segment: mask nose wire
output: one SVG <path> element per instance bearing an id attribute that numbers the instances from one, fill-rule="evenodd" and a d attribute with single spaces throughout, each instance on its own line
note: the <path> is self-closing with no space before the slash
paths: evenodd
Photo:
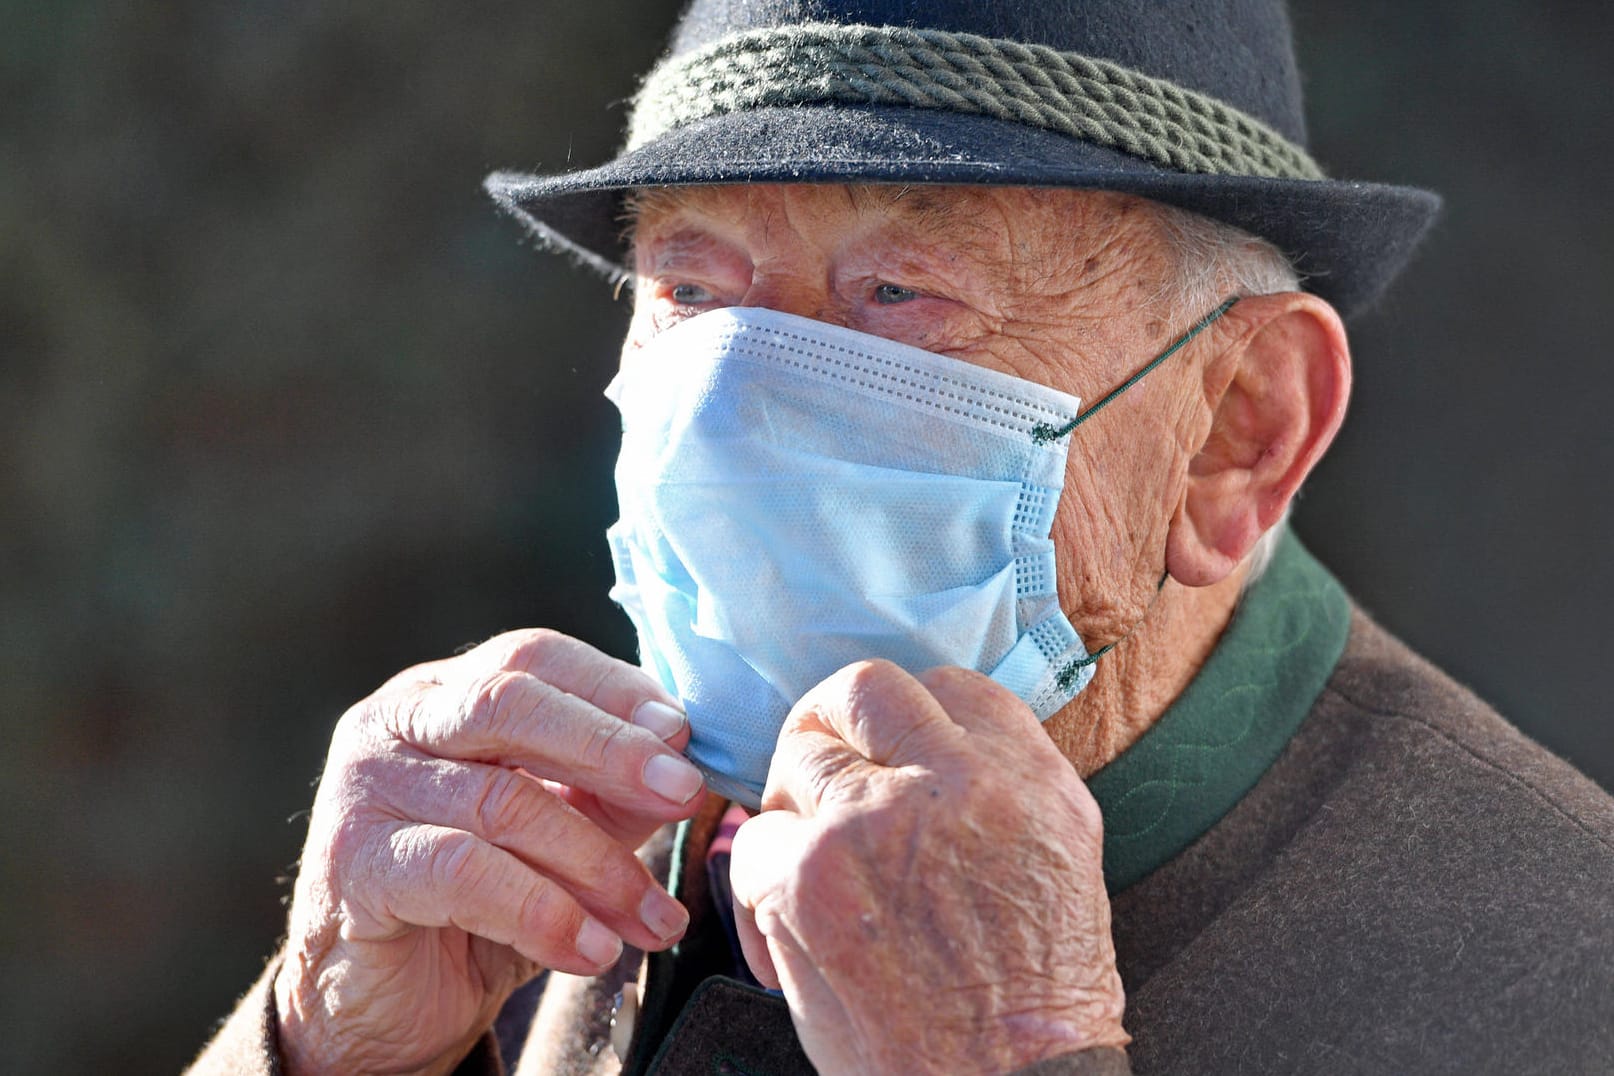
<path id="1" fill-rule="evenodd" d="M 1047 444 L 1069 434 L 1171 357 L 1223 316 L 1241 299 L 1234 294 L 1192 326 L 1163 351 L 1124 382 L 1063 426 L 1040 423 L 1033 428 L 1033 442 L 1039 445 Z M 1149 603 L 1130 628 L 1120 637 L 1082 658 L 1069 662 L 1056 674 L 1055 681 L 1060 690 L 1068 690 L 1084 668 L 1094 664 L 1102 657 L 1134 634 L 1146 620 L 1169 576 L 1169 571 L 1163 571 Z"/>

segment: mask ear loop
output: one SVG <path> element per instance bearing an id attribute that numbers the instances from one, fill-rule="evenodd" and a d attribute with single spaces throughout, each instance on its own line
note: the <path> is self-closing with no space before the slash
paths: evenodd
<path id="1" fill-rule="evenodd" d="M 1169 572 L 1164 572 L 1157 584 L 1156 593 L 1151 598 L 1148 605 L 1135 623 L 1124 635 L 1083 658 L 1074 660 L 1063 667 L 1055 677 L 1055 681 L 1060 690 L 1068 690 L 1075 681 L 1082 669 L 1094 664 L 1103 656 L 1133 635 L 1143 624 L 1169 577 Z"/>
<path id="2" fill-rule="evenodd" d="M 1236 295 L 1229 298 L 1195 324 L 1161 353 L 1121 384 L 1064 426 L 1058 427 L 1039 422 L 1032 431 L 1034 443 L 1044 445 L 1067 435 L 1141 380 L 1167 359 L 1179 351 L 1230 310 L 1241 298 Z M 1069 690 L 1083 669 L 1096 663 L 1099 659 L 1135 633 L 1147 617 L 1169 577 L 1169 571 L 1163 571 L 1149 604 L 1133 626 L 1124 635 L 1083 658 L 1074 660 L 1062 668 L 1054 680 L 1061 691 Z"/>
<path id="3" fill-rule="evenodd" d="M 1239 300 L 1240 296 L 1232 296 L 1194 325 L 1161 353 L 1124 382 L 1064 426 L 1056 427 L 1046 423 L 1038 423 L 1033 428 L 1032 435 L 1034 443 L 1041 445 L 1054 441 L 1070 433 L 1141 380 L 1167 359 L 1179 351 L 1230 310 Z"/>

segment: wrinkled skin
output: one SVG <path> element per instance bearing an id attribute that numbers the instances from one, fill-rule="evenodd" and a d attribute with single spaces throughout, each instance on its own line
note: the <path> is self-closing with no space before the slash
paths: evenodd
<path id="1" fill-rule="evenodd" d="M 821 1072 L 998 1072 L 1083 1047 L 1126 1043 L 1101 867 L 1102 830 L 1098 810 L 1076 772 L 1017 698 L 977 674 L 937 669 L 920 680 L 877 662 L 834 675 L 800 701 L 780 737 L 761 814 L 741 829 L 733 854 L 735 895 L 749 962 L 761 980 L 783 986 L 805 1049 Z M 852 327 L 1090 398 L 1125 377 L 1182 327 L 1142 317 L 1172 268 L 1140 202 L 1103 196 L 1043 198 L 1030 191 L 931 192 L 884 189 L 749 187 L 663 193 L 642 200 L 636 235 L 638 288 L 629 348 L 708 308 L 758 305 Z M 1073 440 L 1074 463 L 1053 534 L 1060 549 L 1093 549 L 1102 556 L 1061 559 L 1060 597 L 1087 639 L 1119 636 L 1142 615 L 1152 583 L 1146 555 L 1158 555 L 1189 454 L 1155 447 L 1178 443 L 1184 404 L 1148 409 L 1124 398 L 1139 429 L 1120 417 L 1096 437 Z"/>
<path id="2" fill-rule="evenodd" d="M 741 828 L 733 849 L 733 881 L 748 961 L 762 980 L 782 986 L 807 1054 L 824 1072 L 998 1072 L 1088 1046 L 1127 1043 L 1101 867 L 1102 819 L 1082 780 L 1134 741 L 1186 685 L 1231 614 L 1249 548 L 1274 522 L 1339 425 L 1349 384 L 1348 355 L 1337 316 L 1314 296 L 1249 296 L 1173 361 L 1159 368 L 1072 437 L 1065 487 L 1053 526 L 1061 605 L 1090 648 L 1125 639 L 1099 666 L 1093 685 L 1041 728 L 1020 700 L 979 674 L 943 668 L 915 678 L 881 662 L 852 666 L 808 692 L 781 733 L 760 815 Z M 1206 312 L 1171 309 L 1179 265 L 1149 203 L 1106 193 L 1022 189 L 749 185 L 652 192 L 638 200 L 635 310 L 629 349 L 682 320 L 721 306 L 763 306 L 887 337 L 1095 400 L 1133 373 Z"/>
<path id="3" fill-rule="evenodd" d="M 734 842 L 732 879 L 746 957 L 761 981 L 784 990 L 807 1053 L 821 1073 L 999 1073 L 1089 1046 L 1124 1046 L 1123 993 L 1115 962 L 1101 868 L 1102 827 L 1097 805 L 1022 702 L 984 675 L 960 669 L 935 669 L 915 678 L 887 662 L 868 662 L 844 668 L 797 703 L 781 734 L 761 813 L 741 827 Z"/>
<path id="4" fill-rule="evenodd" d="M 699 774 L 678 756 L 689 734 L 659 687 L 643 672 L 556 633 L 530 630 L 501 636 L 460 657 L 408 669 L 343 715 L 313 809 L 292 911 L 286 962 L 275 983 L 282 1049 L 291 1072 L 444 1072 L 453 1069 L 514 989 L 543 967 L 592 975 L 616 962 L 623 942 L 658 951 L 681 937 L 688 916 L 630 852 L 661 824 L 693 814 L 702 798 Z M 659 795 L 646 784 L 657 776 L 669 795 Z"/>
<path id="5" fill-rule="evenodd" d="M 1040 189 L 735 185 L 647 192 L 640 199 L 635 236 L 635 309 L 627 347 L 636 348 L 679 321 L 724 306 L 762 306 L 871 333 L 1052 387 L 1092 402 L 1134 373 L 1209 310 L 1177 310 L 1168 299 L 1179 277 L 1176 255 L 1148 202 L 1111 193 Z M 1328 395 L 1315 430 L 1296 429 L 1310 418 L 1287 401 L 1306 390 L 1294 359 L 1318 344 L 1343 349 L 1343 332 L 1331 310 L 1310 295 L 1247 298 L 1191 345 L 1122 396 L 1071 438 L 1065 488 L 1052 528 L 1061 605 L 1092 650 L 1133 633 L 1128 645 L 1106 658 L 1085 694 L 1048 722 L 1048 731 L 1085 776 L 1126 748 L 1183 688 L 1213 643 L 1236 598 L 1244 553 L 1279 515 L 1343 411 L 1343 386 Z M 1166 568 L 1180 584 L 1157 597 L 1157 584 Z M 1291 348 L 1274 329 L 1314 335 Z M 1260 460 L 1269 473 L 1250 474 Z"/>
<path id="6" fill-rule="evenodd" d="M 824 1072 L 998 1072 L 1087 1046 L 1127 1042 L 1101 872 L 1102 820 L 1082 780 L 1140 736 L 1188 682 L 1232 613 L 1249 548 L 1275 522 L 1338 428 L 1349 387 L 1349 357 L 1338 315 L 1311 295 L 1251 296 L 1072 439 L 1066 486 L 1053 526 L 1061 605 L 1091 648 L 1121 639 L 1085 692 L 1040 728 L 1020 701 L 975 672 L 940 669 L 916 677 L 876 661 L 833 675 L 799 702 L 778 742 L 763 807 L 736 837 L 732 869 L 747 958 L 762 979 L 781 984 L 808 1054 Z M 293 904 L 286 961 L 274 984 L 280 1039 L 290 1072 L 447 1072 L 461 1059 L 512 990 L 542 966 L 587 975 L 610 965 L 623 941 L 652 951 L 672 944 L 688 922 L 630 853 L 658 825 L 694 814 L 702 797 L 698 774 L 677 759 L 689 729 L 645 674 L 550 631 L 505 635 L 463 656 L 404 671 L 342 718 L 316 801 Z M 1203 313 L 1169 309 L 1174 257 L 1147 202 L 1093 191 L 748 185 L 655 193 L 638 205 L 632 349 L 679 320 L 725 305 L 761 305 L 871 332 L 1095 399 L 1137 369 Z"/>

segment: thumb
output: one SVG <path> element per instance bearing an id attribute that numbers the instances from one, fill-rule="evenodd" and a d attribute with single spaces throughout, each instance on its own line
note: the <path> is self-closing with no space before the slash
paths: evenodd
<path id="1" fill-rule="evenodd" d="M 778 913 L 787 885 L 802 857 L 811 829 L 809 821 L 787 810 L 766 811 L 746 821 L 734 835 L 731 855 L 730 874 L 737 930 L 745 960 L 758 981 L 774 990 L 780 988 L 780 979 L 769 948 L 768 939 L 788 929 Z"/>

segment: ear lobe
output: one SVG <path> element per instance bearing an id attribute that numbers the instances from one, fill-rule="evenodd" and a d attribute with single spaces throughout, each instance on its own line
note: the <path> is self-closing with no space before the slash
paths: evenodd
<path id="1" fill-rule="evenodd" d="M 1265 531 L 1278 522 L 1293 496 L 1330 444 L 1345 414 L 1351 379 L 1349 349 L 1342 321 L 1330 305 L 1313 295 L 1292 292 L 1241 300 L 1232 313 L 1248 326 L 1243 336 L 1206 367 L 1206 402 L 1212 411 L 1209 433 L 1189 465 L 1183 498 L 1171 523 L 1166 564 L 1172 577 L 1185 585 L 1202 586 L 1219 582 L 1235 569 Z"/>

